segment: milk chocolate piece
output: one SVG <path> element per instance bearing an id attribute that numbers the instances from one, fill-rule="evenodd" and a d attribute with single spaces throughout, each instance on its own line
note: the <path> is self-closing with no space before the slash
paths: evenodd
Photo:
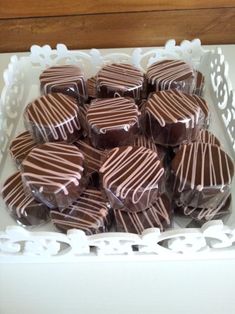
<path id="1" fill-rule="evenodd" d="M 25 192 L 22 181 L 20 172 L 16 172 L 7 179 L 3 186 L 2 191 L 2 196 L 5 203 L 6 204 L 11 215 L 18 223 L 24 226 L 34 226 L 39 225 L 45 222 L 49 219 L 49 208 L 45 204 L 38 202 L 34 199 L 30 193 Z"/>
<path id="2" fill-rule="evenodd" d="M 42 89 L 43 94 L 54 93 L 62 93 L 75 98 L 82 104 L 87 98 L 87 90 L 85 81 L 84 76 L 81 70 L 78 66 L 72 65 L 61 65 L 59 66 L 54 66 L 50 67 L 43 71 L 40 77 L 41 91 Z"/>
<path id="3" fill-rule="evenodd" d="M 112 208 L 119 209 L 125 207 L 130 211 L 141 211 L 149 207 L 163 190 L 164 186 L 164 169 L 156 152 L 141 146 L 141 147 L 124 146 L 115 148 L 108 152 L 107 156 L 100 170 L 100 173 L 103 187 L 111 204 Z"/>
<path id="4" fill-rule="evenodd" d="M 175 213 L 179 213 L 181 215 L 192 218 L 193 220 L 197 222 L 201 225 L 207 222 L 207 221 L 221 219 L 227 218 L 230 213 L 231 200 L 232 200 L 231 194 L 229 194 L 228 197 L 215 207 L 209 208 L 198 208 L 185 205 L 181 204 L 175 204 Z"/>
<path id="5" fill-rule="evenodd" d="M 89 131 L 89 135 L 92 145 L 97 148 L 104 149 L 112 148 L 118 146 L 127 145 L 132 143 L 134 137 L 139 130 L 139 117 L 140 113 L 138 109 L 133 100 L 128 98 L 118 97 L 119 98 L 97 99 L 92 101 L 89 107 L 86 115 Z"/>
<path id="6" fill-rule="evenodd" d="M 65 208 L 60 211 L 52 210 L 50 213 L 52 219 L 52 223 L 61 231 L 66 232 L 70 229 L 74 228 L 79 229 L 83 231 L 88 235 L 104 232 L 108 231 L 111 225 L 112 211 L 109 204 L 105 199 L 100 191 L 92 188 L 87 188 L 84 192 L 78 199 L 69 206 Z"/>
<path id="7" fill-rule="evenodd" d="M 178 91 L 163 91 L 159 92 L 153 93 L 145 105 L 144 112 L 144 127 L 146 135 L 152 138 L 154 142 L 163 146 L 172 146 L 172 147 L 189 142 L 193 141 L 197 138 L 199 130 L 202 128 L 204 121 L 204 114 L 201 108 L 195 99 L 189 95 Z"/>
<path id="8" fill-rule="evenodd" d="M 224 200 L 225 200 L 230 192 L 230 188 L 234 172 L 234 165 L 231 159 L 219 146 L 201 142 L 197 142 L 186 145 L 183 145 L 177 153 L 171 163 L 171 169 L 173 188 L 173 195 L 176 202 L 192 207 L 198 208 L 216 208 Z"/>
<path id="9" fill-rule="evenodd" d="M 141 99 L 144 88 L 144 76 L 142 72 L 138 69 L 132 65 L 122 63 L 118 64 L 114 63 L 109 65 L 104 66 L 98 73 L 96 77 L 97 81 L 97 91 L 98 97 L 102 98 L 106 97 L 107 98 L 111 98 L 117 96 L 127 97 L 131 97 L 137 100 Z"/>
<path id="10" fill-rule="evenodd" d="M 11 155 L 13 159 L 16 163 L 17 167 L 20 167 L 21 164 L 28 154 L 33 148 L 37 146 L 37 144 L 28 131 L 24 131 L 26 132 L 21 133 L 15 138 L 12 141 L 9 148 Z"/>
<path id="11" fill-rule="evenodd" d="M 204 76 L 200 71 L 196 71 L 195 76 L 196 80 L 195 81 L 195 85 L 193 90 L 193 94 L 195 94 L 199 96 L 203 96 L 205 84 L 205 78 Z"/>
<path id="12" fill-rule="evenodd" d="M 84 105 L 79 107 L 79 113 L 80 121 L 82 129 L 83 136 L 86 137 L 88 134 L 88 126 L 86 117 L 88 109 L 90 105 L 90 104 L 87 103 L 85 104 Z"/>
<path id="13" fill-rule="evenodd" d="M 70 143 L 78 139 L 81 135 L 81 128 L 78 116 L 79 111 L 76 101 L 72 98 L 63 94 L 60 93 L 56 94 L 49 94 L 38 98 L 32 102 L 26 107 L 24 115 L 25 121 L 25 125 L 36 141 L 41 143 L 46 142 L 61 141 L 65 141 Z"/>
<path id="14" fill-rule="evenodd" d="M 119 232 L 125 232 L 141 234 L 145 229 L 150 228 L 160 228 L 161 231 L 163 231 L 171 226 L 172 214 L 171 202 L 170 201 L 166 194 L 161 195 L 154 203 L 150 205 L 150 207 L 145 210 L 141 212 L 129 212 L 125 210 L 125 208 L 118 210 L 114 210 L 114 215 L 115 219 L 116 229 Z"/>
<path id="15" fill-rule="evenodd" d="M 177 89 L 187 93 L 192 93 L 194 86 L 194 71 L 192 67 L 188 64 L 181 60 L 164 60 L 153 63 L 147 70 L 146 76 L 148 84 L 148 91 L 151 92 L 166 90 Z"/>
<path id="16" fill-rule="evenodd" d="M 58 208 L 60 209 L 70 205 L 74 201 L 76 200 L 83 190 L 84 181 L 82 177 L 83 173 L 83 164 L 84 158 L 82 154 L 76 146 L 65 143 L 47 143 L 45 144 L 39 145 L 31 151 L 27 157 L 22 163 L 22 178 L 25 186 L 32 194 L 36 199 L 44 203 L 50 208 Z"/>

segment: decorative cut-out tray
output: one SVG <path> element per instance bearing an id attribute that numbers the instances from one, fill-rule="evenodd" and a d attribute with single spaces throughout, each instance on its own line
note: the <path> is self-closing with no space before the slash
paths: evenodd
<path id="1" fill-rule="evenodd" d="M 176 46 L 175 41 L 170 39 L 163 48 L 109 49 L 100 51 L 92 48 L 89 52 L 79 51 L 69 51 L 64 44 L 58 44 L 56 50 L 52 50 L 49 46 L 32 46 L 30 55 L 26 57 L 12 57 L 8 68 L 4 73 L 5 85 L 1 94 L 0 127 L 0 179 L 2 184 L 7 177 L 15 171 L 15 166 L 8 153 L 8 149 L 11 139 L 23 129 L 22 113 L 25 105 L 40 94 L 39 85 L 39 74 L 48 66 L 59 64 L 77 64 L 82 67 L 87 78 L 95 74 L 104 64 L 116 61 L 130 63 L 143 69 L 152 63 L 163 58 L 178 58 L 190 62 L 206 76 L 206 92 L 205 97 L 209 103 L 212 119 L 210 130 L 212 130 L 221 141 L 225 150 L 235 159 L 235 102 L 228 76 L 228 66 L 220 49 L 209 51 L 203 49 L 199 39 L 191 41 L 183 41 L 180 46 Z M 142 235 L 112 232 L 89 236 L 78 230 L 70 230 L 67 235 L 57 232 L 50 223 L 31 230 L 27 230 L 17 225 L 9 215 L 1 198 L 0 201 L 0 261 L 46 261 L 76 260 L 80 258 L 98 258 L 112 255 L 112 258 L 119 258 L 124 255 L 133 258 L 142 258 L 149 257 L 158 259 L 193 258 L 235 257 L 235 182 L 233 182 L 232 191 L 233 196 L 232 213 L 225 225 L 220 221 L 212 221 L 205 224 L 200 228 L 188 228 L 191 220 L 176 218 L 173 229 L 161 233 L 159 229 L 155 228 L 145 230 Z"/>

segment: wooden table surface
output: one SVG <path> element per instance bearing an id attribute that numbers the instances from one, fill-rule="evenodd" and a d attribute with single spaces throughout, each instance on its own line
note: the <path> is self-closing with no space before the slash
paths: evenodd
<path id="1" fill-rule="evenodd" d="M 0 43 L 0 52 L 27 51 L 33 43 L 41 45 L 47 43 L 54 47 L 57 42 L 64 42 L 69 48 L 82 49 L 94 47 L 100 48 L 121 47 L 150 46 L 162 45 L 169 38 L 174 38 L 179 42 L 184 39 L 200 38 L 204 44 L 224 44 L 235 43 L 235 0 L 190 0 L 179 0 L 159 1 L 147 0 L 143 1 L 123 0 L 112 1 L 108 0 L 88 0 L 84 1 L 72 0 L 37 0 L 10 0 L 6 1 L 0 0 L 0 26 L 1 30 Z"/>

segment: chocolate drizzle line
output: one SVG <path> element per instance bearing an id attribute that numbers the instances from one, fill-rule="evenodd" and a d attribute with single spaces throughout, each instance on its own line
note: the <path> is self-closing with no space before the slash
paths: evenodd
<path id="1" fill-rule="evenodd" d="M 164 169 L 161 165 L 160 161 L 158 158 L 157 153 L 143 147 L 135 147 L 127 146 L 129 147 L 114 148 L 111 152 L 108 158 L 101 167 L 100 171 L 103 175 L 103 187 L 106 189 L 111 189 L 115 188 L 115 195 L 124 199 L 131 194 L 132 202 L 134 204 L 138 203 L 142 197 L 147 191 L 150 196 L 151 189 L 158 187 L 158 182 L 164 173 Z"/>
<path id="2" fill-rule="evenodd" d="M 54 66 L 47 69 L 40 75 L 40 81 L 44 91 L 44 93 L 52 93 L 54 88 L 59 87 L 69 86 L 70 89 L 74 92 L 79 95 L 80 94 L 84 97 L 86 98 L 87 96 L 86 86 L 84 78 L 79 67 L 71 65 L 67 65 L 63 66 Z"/>
<path id="3" fill-rule="evenodd" d="M 26 159 L 22 163 L 23 167 L 23 171 L 22 178 L 25 178 L 26 185 L 31 186 L 35 185 L 40 186 L 39 192 L 42 193 L 44 189 L 49 188 L 47 189 L 53 188 L 55 194 L 62 190 L 66 196 L 68 193 L 67 184 L 72 183 L 76 186 L 78 186 L 80 181 L 83 170 L 82 164 L 84 158 L 81 152 L 73 145 L 62 143 L 48 143 L 46 144 L 40 145 L 32 150 Z"/>
<path id="4" fill-rule="evenodd" d="M 139 98 L 142 88 L 144 80 L 143 75 L 140 70 L 131 65 L 122 63 L 123 64 L 115 64 L 107 65 L 100 70 L 97 75 L 97 85 L 98 89 L 103 86 L 114 90 L 130 91 L 129 90 L 133 91 L 135 98 Z"/>
<path id="5" fill-rule="evenodd" d="M 171 86 L 174 81 L 182 81 L 187 79 L 188 78 L 193 76 L 193 69 L 188 64 L 183 61 L 179 60 L 162 60 L 164 61 L 157 62 L 153 64 L 148 68 L 146 76 L 148 80 L 148 82 L 152 84 L 156 84 L 156 91 L 168 89 L 171 89 Z"/>
<path id="6" fill-rule="evenodd" d="M 108 206 L 99 190 L 91 189 L 87 189 L 73 204 L 64 209 L 59 212 L 54 210 L 51 211 L 52 222 L 57 226 L 63 229 L 69 229 L 73 228 L 82 229 L 86 234 L 90 234 L 100 232 L 100 229 L 104 229 L 102 230 L 105 231 L 108 220 L 109 210 Z"/>
<path id="7" fill-rule="evenodd" d="M 135 104 L 133 100 L 121 97 L 116 98 L 99 99 L 92 101 L 90 106 L 87 112 L 87 118 L 88 124 L 91 128 L 95 128 L 99 130 L 99 132 L 104 134 L 107 131 L 111 129 L 122 128 L 128 131 L 132 125 L 138 123 L 138 117 L 140 114 L 138 108 Z"/>
<path id="8" fill-rule="evenodd" d="M 37 99 L 26 107 L 25 116 L 27 122 L 30 122 L 37 126 L 39 131 L 44 139 L 48 141 L 48 133 L 53 136 L 54 140 L 57 140 L 61 137 L 65 142 L 68 138 L 68 134 L 73 134 L 76 130 L 80 130 L 80 126 L 78 118 L 78 107 L 76 103 L 72 98 L 62 94 L 61 92 L 56 94 L 49 94 L 41 97 Z"/>
<path id="9" fill-rule="evenodd" d="M 177 91 L 160 91 L 162 92 L 153 93 L 151 97 L 148 100 L 146 104 L 145 109 L 147 113 L 153 115 L 154 117 L 163 128 L 166 124 L 166 122 L 176 123 L 180 121 L 184 121 L 187 128 L 193 128 L 199 123 L 201 116 L 202 112 L 200 108 L 194 100 L 188 95 L 184 93 Z"/>

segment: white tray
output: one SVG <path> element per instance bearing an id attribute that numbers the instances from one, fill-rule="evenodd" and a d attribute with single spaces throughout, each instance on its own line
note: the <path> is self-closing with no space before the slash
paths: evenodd
<path id="1" fill-rule="evenodd" d="M 206 51 L 202 49 L 200 40 L 196 39 L 191 42 L 187 41 L 182 42 L 180 46 L 176 46 L 174 40 L 168 41 L 163 49 L 158 48 L 112 49 L 102 53 L 98 50 L 92 49 L 88 53 L 81 51 L 69 51 L 63 44 L 58 44 L 56 50 L 52 50 L 49 46 L 32 46 L 30 55 L 26 57 L 12 57 L 8 68 L 4 73 L 5 86 L 1 96 L 0 135 L 0 172 L 1 184 L 16 169 L 8 153 L 8 149 L 11 139 L 23 129 L 23 122 L 21 116 L 25 105 L 39 95 L 39 75 L 46 66 L 57 64 L 78 64 L 83 68 L 87 77 L 94 75 L 105 63 L 112 61 L 118 61 L 131 63 L 142 69 L 159 59 L 168 57 L 179 58 L 191 63 L 206 75 L 206 98 L 209 104 L 213 119 L 211 129 L 219 138 L 223 144 L 224 149 L 235 159 L 235 126 L 234 99 L 228 76 L 228 66 L 220 49 L 213 51 Z M 174 219 L 174 229 L 161 233 L 159 229 L 153 228 L 145 230 L 141 236 L 135 234 L 119 233 L 105 233 L 91 236 L 87 236 L 80 230 L 70 230 L 67 235 L 56 232 L 52 225 L 48 224 L 29 231 L 17 225 L 9 215 L 1 198 L 0 201 L 0 261 L 22 262 L 29 261 L 68 261 L 93 258 L 98 255 L 108 256 L 112 255 L 116 259 L 124 255 L 140 259 L 151 256 L 155 259 L 201 258 L 228 257 L 235 257 L 235 181 L 232 187 L 233 198 L 232 213 L 225 226 L 221 221 L 212 221 L 207 223 L 201 228 L 185 228 L 190 221 L 186 219 Z"/>

